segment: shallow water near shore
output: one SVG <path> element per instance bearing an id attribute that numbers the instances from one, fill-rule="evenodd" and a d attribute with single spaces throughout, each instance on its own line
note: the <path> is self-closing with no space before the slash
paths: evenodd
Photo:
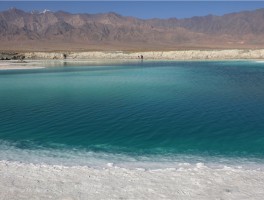
<path id="1" fill-rule="evenodd" d="M 104 167 L 112 163 L 117 166 L 135 168 L 140 167 L 149 168 L 180 167 L 183 162 L 195 165 L 200 162 L 215 167 L 229 165 L 234 167 L 257 168 L 263 168 L 264 158 L 264 63 L 251 61 L 215 61 L 197 62 L 173 61 L 123 63 L 98 65 L 91 64 L 75 66 L 67 65 L 34 70 L 12 70 L 0 71 L 0 160 L 19 161 L 27 163 L 35 163 L 58 164 L 68 166 L 80 166 Z"/>

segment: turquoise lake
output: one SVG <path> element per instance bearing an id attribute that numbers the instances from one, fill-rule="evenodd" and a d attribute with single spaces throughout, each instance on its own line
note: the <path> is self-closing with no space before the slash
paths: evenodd
<path id="1" fill-rule="evenodd" d="M 147 158 L 193 156 L 201 158 L 251 159 L 260 162 L 264 161 L 264 63 L 252 61 L 194 61 L 190 62 L 180 61 L 146 61 L 142 62 L 128 63 L 77 66 L 51 67 L 33 70 L 12 70 L 0 71 L 0 144 L 2 151 L 0 159 L 17 160 L 15 155 L 4 155 L 11 148 L 17 152 L 28 151 L 40 152 L 49 151 L 56 159 L 56 152 L 89 152 L 125 156 L 132 158 L 143 157 Z"/>

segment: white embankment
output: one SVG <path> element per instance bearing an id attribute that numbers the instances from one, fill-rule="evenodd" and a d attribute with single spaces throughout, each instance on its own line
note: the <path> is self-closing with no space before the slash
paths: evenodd
<path id="1" fill-rule="evenodd" d="M 144 59 L 155 60 L 210 60 L 233 59 L 264 59 L 264 49 L 253 49 L 249 50 L 237 49 L 231 49 L 229 50 L 191 50 L 169 51 L 160 51 L 138 52 L 125 52 L 121 51 L 109 52 L 103 52 L 99 51 L 91 52 L 66 52 L 68 53 L 60 52 L 56 53 L 52 52 L 53 53 L 45 52 L 33 52 L 25 53 L 25 57 L 28 59 L 64 59 L 64 54 L 70 59 L 138 59 L 139 56 L 143 55 Z"/>

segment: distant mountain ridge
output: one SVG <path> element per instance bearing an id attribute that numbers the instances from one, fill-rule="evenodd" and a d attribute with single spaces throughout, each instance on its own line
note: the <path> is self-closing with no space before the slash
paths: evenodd
<path id="1" fill-rule="evenodd" d="M 113 12 L 98 14 L 72 14 L 64 11 L 52 12 L 48 10 L 44 12 L 27 12 L 14 8 L 0 12 L 0 40 L 2 44 L 0 50 L 41 50 L 45 51 L 54 50 L 153 50 L 169 50 L 189 48 L 264 48 L 264 9 L 227 14 L 222 16 L 216 16 L 212 15 L 182 19 L 173 18 L 167 19 L 150 19 L 146 20 L 133 17 L 125 17 Z"/>

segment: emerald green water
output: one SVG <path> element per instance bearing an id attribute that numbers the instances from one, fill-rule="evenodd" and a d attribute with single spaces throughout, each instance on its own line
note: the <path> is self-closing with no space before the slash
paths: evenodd
<path id="1" fill-rule="evenodd" d="M 0 139 L 5 151 L 11 146 L 18 151 L 31 150 L 56 149 L 56 151 L 95 152 L 134 156 L 173 156 L 190 155 L 211 157 L 242 158 L 249 158 L 264 159 L 264 64 L 251 61 L 186 62 L 159 62 L 131 63 L 127 64 L 112 64 L 101 66 L 74 66 L 56 67 L 34 70 L 22 70 L 0 71 Z M 5 153 L 1 153 L 0 159 L 5 159 Z"/>

